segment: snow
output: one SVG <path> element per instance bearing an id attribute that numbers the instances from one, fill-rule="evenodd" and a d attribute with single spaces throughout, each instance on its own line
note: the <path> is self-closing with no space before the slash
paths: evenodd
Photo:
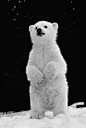
<path id="1" fill-rule="evenodd" d="M 66 115 L 60 114 L 55 117 L 54 117 L 52 112 L 47 112 L 45 113 L 45 117 L 42 119 L 29 119 L 29 112 L 27 112 L 27 114 L 23 116 L 21 115 L 7 117 L 5 114 L 5 117 L 1 117 L 0 120 L 0 128 L 85 128 L 86 126 L 86 108 L 76 108 L 73 106 L 71 107 L 69 107 L 68 110 L 68 115 Z"/>

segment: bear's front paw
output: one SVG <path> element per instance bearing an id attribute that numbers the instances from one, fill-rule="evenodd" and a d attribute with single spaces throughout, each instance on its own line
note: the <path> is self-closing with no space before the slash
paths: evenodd
<path id="1" fill-rule="evenodd" d="M 57 72 L 57 68 L 54 62 L 49 62 L 46 66 L 44 70 L 44 74 L 47 80 L 51 81 L 55 78 L 58 73 Z"/>
<path id="2" fill-rule="evenodd" d="M 44 77 L 42 73 L 41 72 L 37 72 L 33 79 L 34 83 L 37 85 L 42 85 L 44 81 Z"/>
<path id="3" fill-rule="evenodd" d="M 30 66 L 28 70 L 28 76 L 30 81 L 36 85 L 41 85 L 44 81 L 44 76 L 36 67 L 32 66 Z"/>

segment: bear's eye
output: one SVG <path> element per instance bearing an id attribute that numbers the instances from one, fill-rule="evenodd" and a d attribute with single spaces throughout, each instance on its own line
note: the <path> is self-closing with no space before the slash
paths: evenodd
<path id="1" fill-rule="evenodd" d="M 47 25 L 44 25 L 44 28 L 48 28 Z"/>
<path id="2" fill-rule="evenodd" d="M 39 27 L 35 27 L 35 30 L 39 29 L 37 28 Z"/>

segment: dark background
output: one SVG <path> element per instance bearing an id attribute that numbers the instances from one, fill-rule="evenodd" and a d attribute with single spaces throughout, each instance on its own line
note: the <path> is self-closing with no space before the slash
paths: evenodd
<path id="1" fill-rule="evenodd" d="M 28 29 L 30 25 L 34 24 L 39 21 L 43 20 L 51 22 L 57 22 L 59 26 L 58 33 L 58 37 L 57 42 L 61 50 L 62 54 L 66 61 L 68 65 L 67 79 L 69 88 L 69 102 L 68 104 L 70 105 L 77 102 L 85 102 L 86 98 L 85 84 L 86 76 L 86 70 L 85 65 L 86 67 L 85 42 L 85 8 L 84 6 L 85 4 L 83 0 L 58 0 L 55 2 L 51 1 L 47 2 L 45 1 L 35 2 L 27 0 L 0 0 L 0 112 L 12 111 L 16 111 L 29 110 L 30 108 L 29 88 L 30 84 L 26 76 L 26 68 L 28 60 L 29 53 L 32 47 L 32 46 Z"/>

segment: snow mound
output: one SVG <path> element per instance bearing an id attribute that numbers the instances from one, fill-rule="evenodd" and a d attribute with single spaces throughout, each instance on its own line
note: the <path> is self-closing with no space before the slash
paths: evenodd
<path id="1" fill-rule="evenodd" d="M 54 117 L 52 112 L 49 112 L 49 111 L 45 113 L 45 117 L 42 119 L 29 119 L 29 115 L 30 116 L 28 111 L 27 113 L 29 114 L 24 115 L 25 116 L 20 115 L 8 117 L 5 114 L 5 116 L 0 118 L 0 128 L 12 128 L 10 127 L 15 128 L 86 128 L 86 108 L 78 108 L 74 107 L 77 105 L 74 105 L 68 108 L 68 115 L 66 115 L 60 114 L 55 117 Z"/>

